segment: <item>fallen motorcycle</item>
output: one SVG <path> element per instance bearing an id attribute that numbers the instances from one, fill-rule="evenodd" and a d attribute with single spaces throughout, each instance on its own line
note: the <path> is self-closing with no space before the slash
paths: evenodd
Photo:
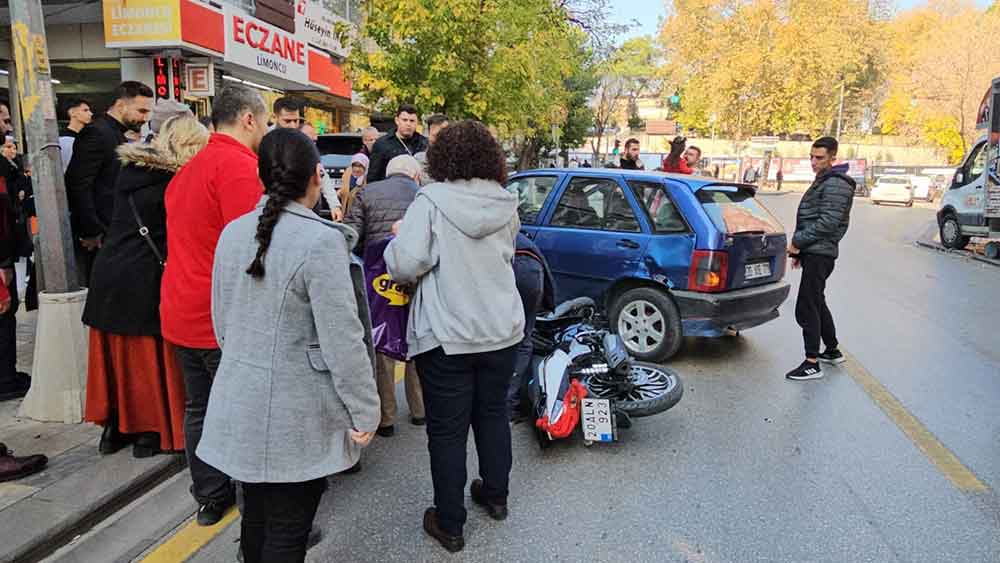
<path id="1" fill-rule="evenodd" d="M 582 297 L 560 304 L 553 312 L 537 318 L 533 334 L 534 354 L 530 377 L 522 394 L 534 419 L 536 435 L 541 447 L 546 447 L 554 440 L 569 437 L 579 425 L 586 447 L 598 442 L 612 442 L 618 440 L 618 429 L 630 428 L 633 419 L 661 413 L 676 405 L 684 394 L 681 379 L 673 370 L 654 364 L 635 360 L 630 357 L 620 337 L 610 332 L 592 299 Z"/>

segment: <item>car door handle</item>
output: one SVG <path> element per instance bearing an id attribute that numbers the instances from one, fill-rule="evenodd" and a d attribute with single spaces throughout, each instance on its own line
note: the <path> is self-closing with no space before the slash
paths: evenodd
<path id="1" fill-rule="evenodd" d="M 629 239 L 621 239 L 617 242 L 617 246 L 625 248 L 636 249 L 640 248 L 640 244 L 636 242 Z"/>

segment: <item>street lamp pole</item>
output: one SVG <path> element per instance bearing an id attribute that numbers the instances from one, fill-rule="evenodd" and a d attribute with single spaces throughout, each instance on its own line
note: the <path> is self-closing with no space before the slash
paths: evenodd
<path id="1" fill-rule="evenodd" d="M 32 385 L 21 406 L 20 415 L 39 420 L 73 422 L 81 421 L 86 377 L 87 341 L 81 317 L 87 291 L 79 288 L 59 144 L 56 115 L 41 0 L 10 0 L 11 42 L 16 74 L 8 77 L 15 85 L 19 110 L 24 128 L 24 142 L 31 168 L 39 227 L 40 243 L 36 249 L 37 266 L 43 271 L 44 288 L 39 286 L 39 305 L 35 344 Z"/>
<path id="2" fill-rule="evenodd" d="M 842 127 L 843 114 L 844 102 L 844 93 L 845 87 L 844 82 L 842 79 L 840 90 L 840 95 L 838 116 L 836 137 L 839 141 L 841 135 Z"/>

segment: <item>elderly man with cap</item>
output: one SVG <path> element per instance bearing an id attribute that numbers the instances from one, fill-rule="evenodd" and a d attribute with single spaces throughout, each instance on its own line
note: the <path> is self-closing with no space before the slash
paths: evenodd
<path id="1" fill-rule="evenodd" d="M 402 219 L 418 192 L 423 166 L 411 155 L 399 155 L 389 161 L 386 170 L 386 178 L 358 189 L 344 219 L 344 223 L 354 228 L 360 236 L 354 252 L 363 256 L 365 245 L 391 237 L 393 224 Z M 377 434 L 382 437 L 394 436 L 396 411 L 394 359 L 377 353 L 376 366 L 376 383 L 381 402 L 381 419 Z M 425 424 L 423 396 L 415 364 L 408 361 L 405 371 L 405 390 L 412 425 L 421 426 Z"/>
<path id="2" fill-rule="evenodd" d="M 159 134 L 160 127 L 169 119 L 176 116 L 194 116 L 188 105 L 169 99 L 160 99 L 155 104 L 152 110 L 149 125 L 150 133 L 146 136 L 145 141 L 149 142 Z"/>

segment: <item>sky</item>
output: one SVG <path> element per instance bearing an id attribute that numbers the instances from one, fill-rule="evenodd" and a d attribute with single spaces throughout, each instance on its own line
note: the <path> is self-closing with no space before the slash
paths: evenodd
<path id="1" fill-rule="evenodd" d="M 627 9 L 616 9 L 614 20 L 621 23 L 632 23 L 632 19 L 638 20 L 640 25 L 632 30 L 628 35 L 629 37 L 645 35 L 655 35 L 658 28 L 659 21 L 665 14 L 664 0 L 630 0 L 627 4 L 623 3 L 622 6 L 627 5 Z M 897 5 L 900 11 L 926 4 L 926 0 L 897 0 Z M 976 4 L 983 7 L 988 6 L 993 0 L 975 0 Z"/>

